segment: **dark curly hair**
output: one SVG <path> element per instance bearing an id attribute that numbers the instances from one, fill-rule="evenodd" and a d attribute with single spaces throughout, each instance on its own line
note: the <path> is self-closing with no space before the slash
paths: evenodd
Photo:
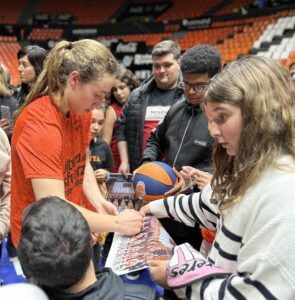
<path id="1" fill-rule="evenodd" d="M 211 78 L 219 72 L 220 72 L 222 65 L 222 61 L 220 52 L 214 47 L 210 45 L 199 45 L 191 48 L 186 51 L 182 56 L 180 60 L 180 67 L 183 74 L 187 73 L 190 74 L 208 74 L 208 77 Z"/>

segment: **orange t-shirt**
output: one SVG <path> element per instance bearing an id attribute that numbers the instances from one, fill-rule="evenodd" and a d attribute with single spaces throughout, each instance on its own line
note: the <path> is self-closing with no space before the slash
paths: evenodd
<path id="1" fill-rule="evenodd" d="M 65 185 L 65 195 L 68 200 L 82 206 L 86 206 L 86 199 L 83 193 L 82 188 L 83 179 L 86 157 L 86 151 L 89 145 L 90 139 L 90 135 L 91 113 L 79 116 L 70 113 L 69 116 L 64 116 L 51 102 L 48 95 L 35 100 L 25 108 L 18 118 L 14 127 L 12 142 L 12 171 L 11 202 L 11 232 L 14 245 L 17 246 L 19 242 L 22 214 L 25 208 L 35 201 L 30 179 L 35 178 L 43 178 L 63 180 Z"/>

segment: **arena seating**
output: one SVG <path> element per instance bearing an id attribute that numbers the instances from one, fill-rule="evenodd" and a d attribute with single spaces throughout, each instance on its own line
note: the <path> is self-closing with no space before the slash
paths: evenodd
<path id="1" fill-rule="evenodd" d="M 30 33 L 28 37 L 28 40 L 35 40 L 39 41 L 46 40 L 60 40 L 62 37 L 63 33 L 63 29 L 44 28 L 34 28 Z"/>
<path id="2" fill-rule="evenodd" d="M 187 1 L 175 0 L 169 8 L 156 19 L 162 23 L 162 32 L 154 32 L 144 23 L 146 33 L 103 35 L 96 36 L 97 40 L 106 40 L 110 41 L 114 39 L 121 40 L 126 43 L 133 42 L 143 42 L 150 48 L 164 39 L 172 39 L 177 41 L 183 51 L 197 44 L 208 44 L 215 45 L 221 51 L 224 63 L 235 60 L 238 56 L 250 54 L 263 55 L 277 59 L 287 66 L 294 60 L 295 47 L 294 42 L 295 10 L 284 10 L 268 15 L 254 17 L 253 14 L 249 17 L 237 13 L 237 17 L 228 19 L 219 17 L 230 13 L 241 12 L 242 6 L 248 11 L 254 1 L 246 0 L 235 0 L 228 2 L 217 0 L 210 1 L 192 0 Z M 71 14 L 74 18 L 74 24 L 80 24 L 96 25 L 107 22 L 115 23 L 115 16 L 124 4 L 124 0 L 104 1 L 97 2 L 92 0 L 82 2 L 78 0 L 39 0 L 38 14 Z M 47 40 L 56 40 L 67 39 L 67 31 L 65 27 L 32 25 L 29 30 L 22 29 L 18 37 L 22 42 L 22 37 L 26 38 L 26 43 L 39 43 L 46 48 Z M 19 84 L 18 65 L 16 54 L 20 46 L 12 32 L 7 31 L 7 33 L 0 33 L 0 61 L 4 62 L 11 70 L 12 84 Z M 28 9 L 28 0 L 2 0 L 0 4 L 0 23 L 16 24 L 24 9 Z M 206 17 L 213 15 L 212 21 L 206 29 L 189 30 L 182 25 L 182 19 Z M 154 3 L 154 0 L 134 0 L 129 3 Z"/>
<path id="3" fill-rule="evenodd" d="M 246 7 L 249 5 L 253 3 L 253 1 L 251 0 L 233 0 L 235 1 L 230 1 L 229 5 L 226 6 L 219 10 L 218 11 L 216 14 L 219 15 L 229 14 L 232 13 L 239 12 L 240 8 L 246 6 Z"/>
<path id="4" fill-rule="evenodd" d="M 61 0 L 42 0 L 39 10 L 40 14 L 72 14 L 77 21 L 77 23 L 81 25 L 86 24 L 100 24 L 108 21 L 115 12 L 123 5 L 124 1 L 122 0 L 116 0 L 108 1 L 104 0 L 99 2 L 93 1 L 67 0 L 59 1 Z"/>
<path id="5" fill-rule="evenodd" d="M 212 8 L 223 1 L 219 0 L 204 1 L 200 0 L 189 0 L 185 1 L 179 0 L 175 0 L 170 8 L 157 18 L 159 21 L 170 20 L 177 20 L 182 19 L 197 18 L 202 16 L 208 11 Z"/>
<path id="6" fill-rule="evenodd" d="M 13 24 L 17 23 L 21 13 L 25 6 L 27 2 L 27 0 L 1 0 L 0 3 L 0 24 Z"/>

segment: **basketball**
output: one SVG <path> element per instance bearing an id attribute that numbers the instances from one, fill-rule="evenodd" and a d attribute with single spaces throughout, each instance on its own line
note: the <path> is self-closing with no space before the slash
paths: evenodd
<path id="1" fill-rule="evenodd" d="M 170 190 L 177 184 L 178 180 L 172 168 L 168 164 L 161 162 L 156 162 L 145 163 L 137 169 L 133 178 L 133 186 L 134 190 L 135 198 L 139 199 L 142 198 L 145 205 L 151 201 L 163 198 L 165 193 Z"/>

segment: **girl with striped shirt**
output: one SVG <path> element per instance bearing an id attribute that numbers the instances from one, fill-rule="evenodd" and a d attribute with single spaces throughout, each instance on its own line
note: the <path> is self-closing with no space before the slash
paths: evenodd
<path id="1" fill-rule="evenodd" d="M 170 217 L 191 226 L 200 225 L 216 231 L 216 236 L 211 249 L 206 259 L 206 266 L 220 270 L 217 272 L 202 272 L 201 268 L 182 269 L 182 272 L 171 272 L 172 261 L 177 265 L 177 258 L 173 257 L 168 263 L 163 261 L 151 261 L 151 273 L 157 282 L 170 288 L 184 287 L 183 299 L 295 299 L 295 233 L 293 229 L 295 217 L 295 141 L 294 112 L 295 86 L 286 70 L 278 62 L 262 57 L 247 57 L 228 64 L 222 72 L 213 78 L 203 100 L 203 108 L 208 119 L 209 130 L 216 142 L 213 156 L 215 169 L 210 185 L 206 186 L 202 192 L 189 195 L 179 195 L 152 202 L 142 209 L 143 213 L 152 213 L 159 218 Z M 195 252 L 191 251 L 192 257 L 187 266 L 194 260 L 199 259 Z M 176 286 L 173 276 L 177 277 L 180 283 L 186 274 L 187 278 Z"/>

